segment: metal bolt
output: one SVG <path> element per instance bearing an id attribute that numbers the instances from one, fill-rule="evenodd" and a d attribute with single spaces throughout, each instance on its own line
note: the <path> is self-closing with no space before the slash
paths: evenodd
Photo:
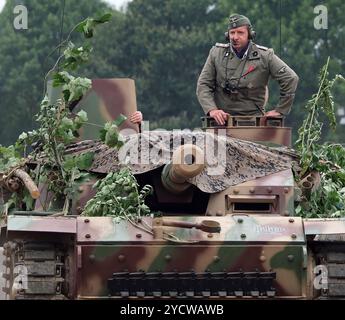
<path id="1" fill-rule="evenodd" d="M 95 255 L 91 254 L 89 257 L 89 260 L 93 262 L 94 260 L 95 262 Z"/>
<path id="2" fill-rule="evenodd" d="M 89 219 L 85 219 L 84 222 L 85 223 L 89 223 L 91 221 Z"/>
<path id="3" fill-rule="evenodd" d="M 88 239 L 92 237 L 91 236 L 90 234 L 86 234 L 85 237 L 86 238 Z"/>
<path id="4" fill-rule="evenodd" d="M 292 218 L 290 218 L 289 221 L 290 223 L 294 223 L 295 220 Z"/>
<path id="5" fill-rule="evenodd" d="M 288 259 L 289 262 L 292 262 L 294 259 L 294 255 L 288 255 L 287 259 Z"/>
<path id="6" fill-rule="evenodd" d="M 137 235 L 136 233 L 136 238 L 139 238 L 139 240 L 142 236 L 142 234 L 138 233 Z"/>
<path id="7" fill-rule="evenodd" d="M 266 261 L 266 257 L 263 255 L 262 254 L 259 258 L 259 259 L 261 262 L 265 262 Z"/>
<path id="8" fill-rule="evenodd" d="M 284 193 L 289 193 L 289 189 L 288 188 L 284 188 Z"/>
<path id="9" fill-rule="evenodd" d="M 223 216 L 223 212 L 219 211 L 217 211 L 216 214 L 216 216 Z"/>
<path id="10" fill-rule="evenodd" d="M 243 219 L 241 218 L 240 218 L 236 221 L 239 223 L 243 223 Z"/>
<path id="11" fill-rule="evenodd" d="M 239 190 L 238 189 L 234 189 L 233 192 L 235 194 L 239 194 Z"/>
<path id="12" fill-rule="evenodd" d="M 165 258 L 165 260 L 170 261 L 171 260 L 171 256 L 170 255 L 166 255 Z"/>
<path id="13" fill-rule="evenodd" d="M 268 193 L 272 193 L 272 191 L 273 191 L 271 187 L 268 187 L 267 190 Z"/>
<path id="14" fill-rule="evenodd" d="M 218 256 L 214 256 L 214 259 L 213 257 L 214 262 L 219 262 L 220 261 L 220 257 Z"/>
<path id="15" fill-rule="evenodd" d="M 79 206 L 79 207 L 76 208 L 77 213 L 80 214 L 83 212 L 83 208 Z"/>
<path id="16" fill-rule="evenodd" d="M 207 236 L 209 237 L 207 238 L 213 238 L 213 234 L 211 233 L 210 232 Z"/>
<path id="17" fill-rule="evenodd" d="M 208 211 L 206 214 L 206 216 L 212 216 L 213 215 L 212 212 Z"/>
<path id="18" fill-rule="evenodd" d="M 241 234 L 241 238 L 244 239 L 246 238 L 246 234 Z"/>
<path id="19" fill-rule="evenodd" d="M 292 239 L 296 239 L 297 237 L 297 235 L 296 234 L 292 234 L 291 237 Z"/>
<path id="20" fill-rule="evenodd" d="M 118 257 L 118 261 L 121 262 L 125 261 L 125 255 L 119 255 Z"/>
<path id="21" fill-rule="evenodd" d="M 251 193 L 255 193 L 255 189 L 254 188 L 250 188 L 249 192 Z"/>

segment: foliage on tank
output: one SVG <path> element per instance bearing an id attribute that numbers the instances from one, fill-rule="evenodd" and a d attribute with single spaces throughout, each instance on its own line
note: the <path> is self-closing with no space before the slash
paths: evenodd
<path id="1" fill-rule="evenodd" d="M 98 18 L 88 18 L 82 21 L 72 28 L 66 39 L 57 46 L 53 51 L 64 49 L 63 53 L 58 59 L 55 64 L 45 77 L 44 97 L 41 103 L 39 112 L 35 117 L 40 127 L 36 130 L 22 133 L 14 145 L 7 147 L 0 146 L 0 185 L 6 186 L 8 190 L 13 191 L 11 197 L 5 198 L 5 202 L 0 209 L 5 215 L 10 209 L 19 208 L 29 211 L 34 209 L 34 200 L 27 188 L 22 188 L 22 183 L 15 175 L 17 168 L 29 173 L 29 177 L 32 181 L 31 185 L 43 183 L 47 186 L 47 192 L 54 194 L 54 201 L 61 197 L 65 201 L 61 212 L 66 215 L 69 211 L 72 199 L 78 191 L 78 184 L 90 178 L 86 170 L 91 166 L 94 154 L 91 152 L 73 156 L 65 153 L 65 147 L 77 141 L 79 135 L 78 131 L 82 128 L 85 123 L 92 124 L 88 122 L 88 117 L 86 112 L 82 110 L 75 114 L 71 112 L 74 106 L 85 94 L 91 88 L 91 80 L 87 78 L 76 77 L 69 73 L 87 62 L 92 51 L 92 47 L 87 43 L 77 48 L 71 40 L 72 34 L 76 31 L 82 33 L 86 39 L 92 38 L 97 25 L 108 22 L 112 15 L 108 13 Z M 134 205 L 139 205 L 137 210 L 138 214 L 147 213 L 148 209 L 142 202 L 142 198 L 149 191 L 149 187 L 145 187 L 140 193 L 132 175 L 127 169 L 99 181 L 100 190 L 96 199 L 101 209 L 109 204 L 110 199 L 106 199 L 107 203 L 103 202 L 106 188 L 112 188 L 112 183 L 119 178 L 115 185 L 124 190 L 128 191 L 128 195 L 137 194 L 137 200 Z M 106 144 L 114 148 L 118 148 L 123 144 L 117 129 L 126 118 L 122 115 L 113 122 L 108 122 L 100 131 L 100 139 Z M 59 88 L 62 93 L 61 97 L 55 101 L 51 101 L 46 94 L 46 82 L 51 76 L 53 87 Z M 130 205 L 131 199 L 129 196 L 123 206 L 128 210 L 127 214 L 131 217 Z M 87 208 L 93 208 L 92 203 Z M 37 164 L 33 168 L 32 163 Z M 124 207 L 118 206 L 119 210 Z M 126 181 L 130 183 L 120 183 Z"/>
<path id="2" fill-rule="evenodd" d="M 320 118 L 322 114 L 326 116 L 329 121 L 331 128 L 335 131 L 336 125 L 333 97 L 331 91 L 335 83 L 340 80 L 345 81 L 344 77 L 340 75 L 336 75 L 334 79 L 328 80 L 329 73 L 328 69 L 329 67 L 330 57 L 327 62 L 321 70 L 319 78 L 319 89 L 316 95 L 315 93 L 307 104 L 306 108 L 308 114 L 299 131 L 299 138 L 296 144 L 296 148 L 299 152 L 301 157 L 300 165 L 301 169 L 298 180 L 302 180 L 314 171 L 320 173 L 319 186 L 303 199 L 302 204 L 296 208 L 296 213 L 305 217 L 338 217 L 345 216 L 345 148 L 338 144 L 318 144 L 322 134 L 322 128 L 323 124 Z"/>

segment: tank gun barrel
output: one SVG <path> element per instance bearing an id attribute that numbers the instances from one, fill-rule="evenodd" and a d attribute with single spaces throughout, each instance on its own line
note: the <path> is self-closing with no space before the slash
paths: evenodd
<path id="1" fill-rule="evenodd" d="M 204 154 L 202 150 L 195 145 L 190 144 L 186 144 L 179 147 L 173 152 L 172 162 L 166 165 L 163 169 L 161 176 L 161 180 L 164 187 L 169 191 L 173 193 L 178 194 L 184 191 L 190 187 L 190 183 L 187 180 L 196 176 L 201 173 L 205 166 L 204 161 Z"/>

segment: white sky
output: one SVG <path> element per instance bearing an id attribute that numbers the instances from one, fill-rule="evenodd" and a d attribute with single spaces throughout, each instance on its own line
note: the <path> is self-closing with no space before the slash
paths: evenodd
<path id="1" fill-rule="evenodd" d="M 115 8 L 120 9 L 120 7 L 130 1 L 131 0 L 102 0 L 110 4 L 115 7 Z M 1 12 L 6 1 L 7 0 L 0 0 L 0 12 Z"/>

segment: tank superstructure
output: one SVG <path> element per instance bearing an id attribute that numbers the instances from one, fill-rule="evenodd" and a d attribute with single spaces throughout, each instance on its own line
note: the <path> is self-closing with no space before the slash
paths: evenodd
<path id="1" fill-rule="evenodd" d="M 152 184 L 154 192 L 145 203 L 154 211 L 161 215 L 143 217 L 134 223 L 124 220 L 118 221 L 111 217 L 85 217 L 81 215 L 86 201 L 94 196 L 91 185 L 114 167 L 104 165 L 104 171 L 94 169 L 95 179 L 80 186 L 81 192 L 74 202 L 69 216 L 57 216 L 39 207 L 39 200 L 35 211 L 15 211 L 6 216 L 1 231 L 1 241 L 4 245 L 6 284 L 4 290 L 8 298 L 17 299 L 107 299 L 132 297 L 177 298 L 243 298 L 292 299 L 337 298 L 345 296 L 344 270 L 345 266 L 345 249 L 344 245 L 345 221 L 340 219 L 304 219 L 294 216 L 295 204 L 300 200 L 302 192 L 310 192 L 317 179 L 317 175 L 302 182 L 303 190 L 296 185 L 291 168 L 282 166 L 280 171 L 264 157 L 269 151 L 268 147 L 259 148 L 261 143 L 273 148 L 279 156 L 281 146 L 291 147 L 291 129 L 283 127 L 283 119 L 258 117 L 230 117 L 225 127 L 216 126 L 211 118 L 203 118 L 204 134 L 219 135 L 223 129 L 227 150 L 245 149 L 241 156 L 228 154 L 235 163 L 226 163 L 234 169 L 232 178 L 227 171 L 217 178 L 208 178 L 205 163 L 198 163 L 197 158 L 205 158 L 205 152 L 197 144 L 187 143 L 173 151 L 170 162 L 140 171 L 140 166 L 133 169 L 140 186 Z M 245 166 L 247 162 L 252 164 L 258 162 L 252 173 L 252 179 L 243 178 L 251 168 Z M 231 178 L 244 180 L 239 183 L 227 183 Z M 250 154 L 251 147 L 256 153 Z"/>

